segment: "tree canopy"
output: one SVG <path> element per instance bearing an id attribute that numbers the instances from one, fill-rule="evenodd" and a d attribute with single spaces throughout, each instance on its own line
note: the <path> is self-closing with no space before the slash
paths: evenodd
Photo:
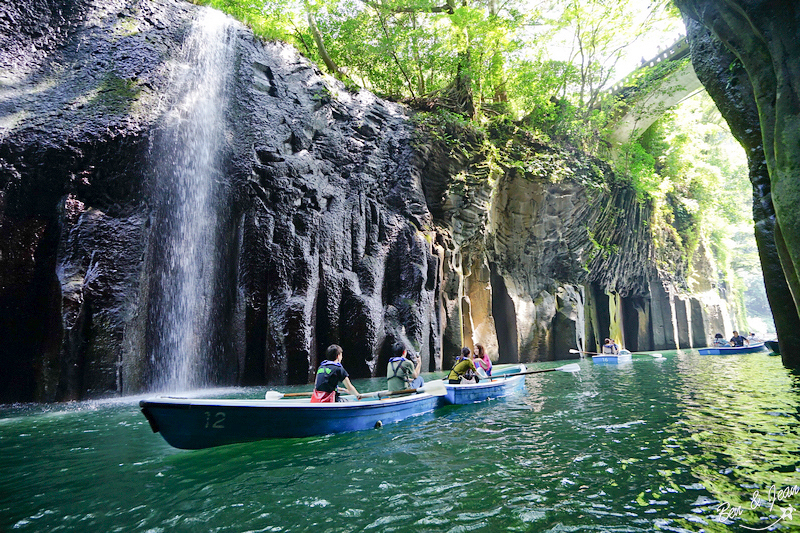
<path id="1" fill-rule="evenodd" d="M 677 13 L 666 0 L 644 4 L 639 0 L 406 0 L 196 0 L 221 9 L 248 23 L 262 37 L 289 41 L 335 76 L 386 97 L 446 108 L 474 117 L 506 113 L 517 118 L 528 116 L 552 126 L 554 114 L 566 119 L 563 107 L 584 121 L 594 110 L 604 87 L 620 75 L 620 61 L 646 38 L 666 43 L 675 37 Z"/>

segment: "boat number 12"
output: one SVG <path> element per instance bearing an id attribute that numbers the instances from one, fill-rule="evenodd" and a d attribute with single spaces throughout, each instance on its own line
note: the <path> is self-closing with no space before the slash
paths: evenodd
<path id="1" fill-rule="evenodd" d="M 225 412 L 218 412 L 214 413 L 213 418 L 210 412 L 206 411 L 205 414 L 206 421 L 205 428 L 224 429 L 224 423 L 226 416 Z"/>

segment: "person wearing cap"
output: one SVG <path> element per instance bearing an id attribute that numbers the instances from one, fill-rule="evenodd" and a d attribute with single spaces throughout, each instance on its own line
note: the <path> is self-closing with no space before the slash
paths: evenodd
<path id="1" fill-rule="evenodd" d="M 720 333 L 716 333 L 715 336 L 713 343 L 714 346 L 727 346 L 728 344 L 724 339 L 722 334 Z"/>
<path id="2" fill-rule="evenodd" d="M 400 341 L 393 345 L 393 351 L 394 355 L 389 361 L 387 367 L 387 387 L 389 391 L 395 391 L 422 387 L 424 383 L 424 379 L 420 376 L 421 364 L 421 360 L 418 356 L 415 362 L 408 358 L 408 353 L 405 347 Z"/>
<path id="3" fill-rule="evenodd" d="M 341 364 L 343 353 L 343 349 L 339 346 L 334 344 L 329 346 L 326 352 L 326 360 L 321 363 L 317 371 L 314 390 L 311 399 L 311 403 L 326 403 L 330 402 L 341 401 L 337 389 L 339 383 L 343 383 L 346 389 L 352 394 L 361 400 L 361 395 L 351 383 L 349 379 L 349 375 Z"/>

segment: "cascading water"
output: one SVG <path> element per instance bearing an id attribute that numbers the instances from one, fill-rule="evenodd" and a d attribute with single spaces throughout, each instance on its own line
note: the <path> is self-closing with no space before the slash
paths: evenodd
<path id="1" fill-rule="evenodd" d="M 173 66 L 170 88 L 166 95 L 167 106 L 164 126 L 153 146 L 156 208 L 152 238 L 154 247 L 153 302 L 149 323 L 149 357 L 151 368 L 150 385 L 158 389 L 181 390 L 199 387 L 209 382 L 209 363 L 213 342 L 214 320 L 218 304 L 220 270 L 224 239 L 220 232 L 226 207 L 227 187 L 224 165 L 226 158 L 226 122 L 227 86 L 233 66 L 235 46 L 233 21 L 222 13 L 204 7 L 195 21 L 183 47 L 182 56 Z"/>

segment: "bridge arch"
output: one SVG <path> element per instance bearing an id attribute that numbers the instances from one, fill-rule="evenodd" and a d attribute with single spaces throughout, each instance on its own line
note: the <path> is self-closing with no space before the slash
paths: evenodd
<path id="1" fill-rule="evenodd" d="M 643 61 L 641 65 L 622 80 L 610 88 L 605 97 L 618 99 L 622 105 L 610 122 L 612 127 L 608 139 L 616 146 L 635 140 L 654 122 L 668 110 L 704 88 L 695 73 L 691 63 L 688 59 L 689 49 L 685 37 L 681 37 L 672 45 L 649 61 Z M 666 61 L 682 61 L 679 66 L 652 84 L 645 87 L 635 88 L 630 85 L 632 81 L 640 77 L 642 72 Z"/>

